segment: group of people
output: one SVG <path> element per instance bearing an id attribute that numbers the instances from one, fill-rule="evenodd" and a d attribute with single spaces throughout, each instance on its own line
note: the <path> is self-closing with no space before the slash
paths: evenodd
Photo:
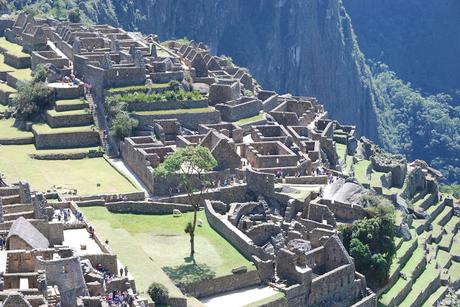
<path id="1" fill-rule="evenodd" d="M 55 214 L 55 216 L 60 223 L 60 221 L 67 222 L 71 219 L 71 210 L 67 208 L 59 208 Z"/>
<path id="2" fill-rule="evenodd" d="M 118 307 L 127 307 L 131 306 L 134 300 L 134 298 L 131 294 L 126 291 L 121 291 L 120 290 L 116 291 L 110 292 L 105 298 L 106 303 L 107 302 L 109 306 Z"/>
<path id="3" fill-rule="evenodd" d="M 70 76 L 65 76 L 62 78 L 61 79 L 61 83 L 67 84 L 70 85 L 77 86 L 81 83 L 80 82 L 75 76 L 76 75 L 70 74 Z"/>

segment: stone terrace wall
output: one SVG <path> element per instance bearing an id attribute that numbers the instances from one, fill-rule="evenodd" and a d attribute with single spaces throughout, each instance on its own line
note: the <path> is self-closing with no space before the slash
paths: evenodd
<path id="1" fill-rule="evenodd" d="M 221 119 L 218 111 L 215 110 L 210 112 L 185 113 L 167 114 L 157 114 L 147 115 L 133 114 L 133 118 L 137 119 L 139 122 L 139 129 L 144 129 L 151 125 L 154 121 L 164 119 L 171 119 L 176 118 L 181 124 L 181 125 L 189 129 L 198 130 L 199 124 L 215 124 L 219 123 Z"/>
<path id="2" fill-rule="evenodd" d="M 53 128 L 66 127 L 85 126 L 92 123 L 92 117 L 91 113 L 79 114 L 64 116 L 52 116 L 47 112 L 45 116 L 46 116 L 46 120 L 49 125 Z"/>
<path id="3" fill-rule="evenodd" d="M 210 280 L 206 280 L 190 284 L 185 287 L 185 292 L 188 294 L 198 298 L 210 296 L 232 291 L 252 286 L 259 285 L 261 282 L 257 271 L 253 270 L 245 273 L 229 275 L 215 278 Z"/>
<path id="4" fill-rule="evenodd" d="M 73 133 L 67 133 L 45 134 L 38 134 L 33 130 L 34 135 L 37 149 L 52 149 L 82 147 L 99 146 L 99 135 L 97 131 L 93 131 Z"/>
<path id="5" fill-rule="evenodd" d="M 144 111 L 167 110 L 185 109 L 200 108 L 204 108 L 208 107 L 208 100 L 204 99 L 205 100 L 198 100 L 176 101 L 154 101 L 146 103 L 144 102 L 137 102 L 129 103 L 127 106 L 128 111 L 132 112 L 135 111 Z"/>
<path id="6" fill-rule="evenodd" d="M 224 104 L 218 104 L 214 107 L 219 110 L 221 114 L 222 120 L 226 121 L 231 122 L 237 121 L 243 118 L 251 117 L 259 114 L 259 113 L 262 108 L 261 101 L 257 100 L 247 102 L 236 105 Z"/>
<path id="7" fill-rule="evenodd" d="M 285 183 L 298 184 L 315 184 L 313 185 L 327 184 L 327 176 L 302 176 L 300 177 L 286 177 L 285 179 Z"/>
<path id="8" fill-rule="evenodd" d="M 215 230 L 239 250 L 239 252 L 249 259 L 254 255 L 261 259 L 265 259 L 266 257 L 264 251 L 259 247 L 255 246 L 250 238 L 248 237 L 226 219 L 226 217 L 219 214 L 215 211 L 210 201 L 206 200 L 205 209 L 205 213 L 208 221 L 212 228 Z"/>
<path id="9" fill-rule="evenodd" d="M 175 209 L 179 210 L 182 212 L 188 212 L 193 211 L 193 207 L 190 205 L 172 203 L 152 202 L 145 201 L 143 202 L 132 202 L 126 201 L 124 202 L 105 203 L 106 208 L 111 212 L 122 213 L 145 214 L 172 214 Z"/>

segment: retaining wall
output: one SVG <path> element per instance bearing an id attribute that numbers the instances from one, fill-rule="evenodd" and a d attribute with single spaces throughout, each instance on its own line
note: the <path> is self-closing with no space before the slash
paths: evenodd
<path id="1" fill-rule="evenodd" d="M 169 203 L 155 202 L 147 202 L 149 201 L 141 202 L 137 202 L 123 201 L 125 202 L 107 203 L 105 204 L 106 208 L 111 212 L 122 213 L 145 214 L 161 214 L 172 214 L 175 209 L 179 210 L 182 212 L 188 212 L 193 211 L 193 207 L 190 205 Z"/>

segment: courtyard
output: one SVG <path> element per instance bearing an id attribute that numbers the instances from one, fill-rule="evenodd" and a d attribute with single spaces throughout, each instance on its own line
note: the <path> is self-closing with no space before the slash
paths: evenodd
<path id="1" fill-rule="evenodd" d="M 6 146 L 0 146 L 0 168 L 3 175 L 10 181 L 27 180 L 34 190 L 45 191 L 52 187 L 60 189 L 71 190 L 76 189 L 79 195 L 86 195 L 133 192 L 139 189 L 124 177 L 103 158 L 97 158 L 74 160 L 42 160 L 32 159 L 29 155 L 39 152 L 41 153 L 46 152 L 43 150 L 37 151 L 34 145 L 8 145 Z M 73 151 L 84 150 L 82 149 L 57 150 L 62 153 Z"/>
<path id="2" fill-rule="evenodd" d="M 196 252 L 194 262 L 189 258 L 190 247 L 189 236 L 184 232 L 185 224 L 193 219 L 193 213 L 184 214 L 180 217 L 174 217 L 170 215 L 152 215 L 112 214 L 103 207 L 87 207 L 80 209 L 84 214 L 102 240 L 109 240 L 109 245 L 118 256 L 119 260 L 126 265 L 135 278 L 137 287 L 140 293 L 145 293 L 149 285 L 154 281 L 164 284 L 169 290 L 171 295 L 178 295 L 178 290 L 164 272 L 166 271 L 177 281 L 193 280 L 193 278 L 205 275 L 217 277 L 231 274 L 232 269 L 242 266 L 247 266 L 249 270 L 255 269 L 252 263 L 245 258 L 228 242 L 210 227 L 206 220 L 204 212 L 199 212 L 198 216 L 203 222 L 203 227 L 197 227 L 196 236 Z"/>

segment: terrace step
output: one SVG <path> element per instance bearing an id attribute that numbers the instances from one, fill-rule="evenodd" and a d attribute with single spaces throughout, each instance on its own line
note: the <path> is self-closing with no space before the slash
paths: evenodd
<path id="1" fill-rule="evenodd" d="M 100 142 L 99 138 L 99 134 L 95 126 L 70 127 L 60 128 L 52 128 L 45 124 L 37 124 L 32 126 L 32 131 L 35 137 L 35 144 L 37 149 L 63 149 L 70 148 L 93 147 L 99 146 Z"/>
<path id="2" fill-rule="evenodd" d="M 33 210 L 31 211 L 27 211 L 19 212 L 8 214 L 4 214 L 4 220 L 7 221 L 13 221 L 19 218 L 19 217 L 23 217 L 26 219 L 33 219 L 34 217 L 34 212 Z"/>
<path id="3" fill-rule="evenodd" d="M 88 108 L 89 108 L 89 104 L 87 102 L 80 99 L 76 99 L 72 100 L 59 100 L 55 102 L 55 110 L 58 112 L 72 111 L 81 110 Z"/>
<path id="4" fill-rule="evenodd" d="M 19 195 L 10 195 L 8 196 L 4 196 L 2 197 L 2 201 L 3 205 L 7 205 L 20 203 L 20 199 Z"/>
<path id="5" fill-rule="evenodd" d="M 13 205 L 4 205 L 3 208 L 5 214 L 10 214 L 27 211 L 33 210 L 33 205 L 31 204 L 15 204 Z"/>
<path id="6" fill-rule="evenodd" d="M 425 302 L 422 306 L 423 307 L 429 307 L 436 306 L 437 302 L 439 302 L 443 299 L 446 294 L 448 290 L 448 287 L 444 286 L 438 288 Z"/>
<path id="7" fill-rule="evenodd" d="M 46 120 L 49 126 L 53 128 L 73 127 L 86 126 L 93 124 L 92 114 L 88 111 L 82 110 L 64 111 L 58 112 L 54 110 L 48 110 L 46 113 Z"/>

